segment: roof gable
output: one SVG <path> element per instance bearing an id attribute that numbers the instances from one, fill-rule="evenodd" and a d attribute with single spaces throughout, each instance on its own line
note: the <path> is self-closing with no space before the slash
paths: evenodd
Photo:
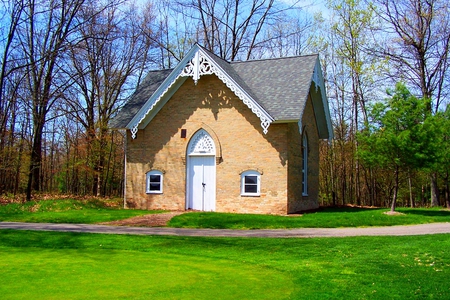
<path id="1" fill-rule="evenodd" d="M 132 136 L 134 139 L 140 127 L 145 127 L 148 123 L 170 97 L 187 78 L 191 76 L 195 83 L 204 75 L 214 74 L 230 88 L 260 119 L 264 133 L 267 133 L 269 125 L 273 122 L 273 119 L 267 111 L 239 84 L 240 80 L 238 75 L 231 70 L 224 71 L 222 67 L 229 64 L 215 56 L 196 44 L 185 57 L 150 96 L 145 102 L 139 110 L 124 127 L 131 130 Z M 125 118 L 118 116 L 124 120 L 121 124 L 124 126 Z M 135 107 L 138 105 L 134 104 L 129 107 Z M 141 100 L 136 102 L 142 102 L 142 97 Z M 161 75 L 156 73 L 153 75 Z"/>
<path id="2" fill-rule="evenodd" d="M 187 78 L 191 77 L 195 83 L 204 75 L 214 74 L 240 99 L 249 107 L 254 114 L 260 118 L 262 130 L 266 134 L 271 122 L 298 121 L 301 129 L 301 121 L 307 98 L 311 95 L 321 138 L 330 138 L 332 134 L 330 117 L 320 65 L 317 55 L 302 56 L 283 58 L 229 63 L 196 44 L 173 70 L 151 71 L 135 93 L 112 122 L 112 127 L 130 129 L 134 139 L 139 128 L 144 128 L 153 118 Z M 315 93 L 311 90 L 314 85 Z"/>

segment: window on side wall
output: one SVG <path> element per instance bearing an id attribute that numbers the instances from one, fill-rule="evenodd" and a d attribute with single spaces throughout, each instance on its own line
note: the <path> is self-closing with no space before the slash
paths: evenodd
<path id="1" fill-rule="evenodd" d="M 306 132 L 304 132 L 302 142 L 302 192 L 303 196 L 307 196 L 308 194 L 308 140 Z"/>
<path id="2" fill-rule="evenodd" d="M 261 175 L 259 172 L 250 170 L 246 171 L 241 174 L 241 196 L 260 196 L 260 186 L 261 178 L 260 180 Z"/>
<path id="3" fill-rule="evenodd" d="M 149 171 L 146 175 L 146 193 L 163 193 L 163 174 L 161 171 L 155 170 L 151 170 L 153 171 Z"/>

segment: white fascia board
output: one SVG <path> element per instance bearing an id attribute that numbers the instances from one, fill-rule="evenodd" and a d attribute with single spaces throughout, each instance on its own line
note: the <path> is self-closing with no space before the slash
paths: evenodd
<path id="1" fill-rule="evenodd" d="M 321 95 L 323 108 L 323 111 L 326 123 L 328 132 L 328 138 L 329 140 L 333 139 L 333 131 L 330 114 L 329 107 L 328 99 L 327 99 L 325 86 L 322 72 L 319 57 L 317 57 L 317 61 L 316 61 L 312 78 L 312 80 L 315 84 L 317 92 L 317 88 L 320 88 Z"/>
<path id="2" fill-rule="evenodd" d="M 186 65 L 192 58 L 195 53 L 199 49 L 198 45 L 194 45 L 192 48 L 182 60 L 151 96 L 146 102 L 143 106 L 128 124 L 126 127 L 131 130 L 132 138 L 135 138 L 138 130 L 141 123 L 147 116 L 156 106 L 159 102 L 174 84 L 180 76 L 183 70 Z"/>

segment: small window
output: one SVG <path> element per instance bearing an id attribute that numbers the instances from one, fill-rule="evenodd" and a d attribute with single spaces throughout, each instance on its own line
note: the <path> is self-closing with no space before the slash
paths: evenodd
<path id="1" fill-rule="evenodd" d="M 149 193 L 162 193 L 163 191 L 163 173 L 160 171 L 155 170 L 148 172 L 146 175 L 146 192 Z"/>
<path id="2" fill-rule="evenodd" d="M 256 171 L 246 171 L 241 174 L 241 195 L 244 196 L 259 196 L 260 194 L 260 173 Z"/>
<path id="3" fill-rule="evenodd" d="M 307 196 L 308 194 L 308 139 L 305 131 L 303 135 L 302 146 L 302 192 L 303 196 Z"/>

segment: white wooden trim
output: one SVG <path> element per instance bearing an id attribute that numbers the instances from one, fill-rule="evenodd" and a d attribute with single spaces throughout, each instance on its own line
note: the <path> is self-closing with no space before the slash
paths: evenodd
<path id="1" fill-rule="evenodd" d="M 185 57 L 177 66 L 148 100 L 128 124 L 127 128 L 131 130 L 132 138 L 135 139 L 140 125 L 149 114 L 165 96 L 166 97 L 169 91 L 176 86 L 175 83 L 182 77 L 192 77 L 196 84 L 200 78 L 200 76 L 214 74 L 240 99 L 260 119 L 263 132 L 267 134 L 269 126 L 274 120 L 267 111 L 266 111 L 241 87 L 218 65 L 214 61 L 203 49 L 196 44 L 188 53 Z"/>

